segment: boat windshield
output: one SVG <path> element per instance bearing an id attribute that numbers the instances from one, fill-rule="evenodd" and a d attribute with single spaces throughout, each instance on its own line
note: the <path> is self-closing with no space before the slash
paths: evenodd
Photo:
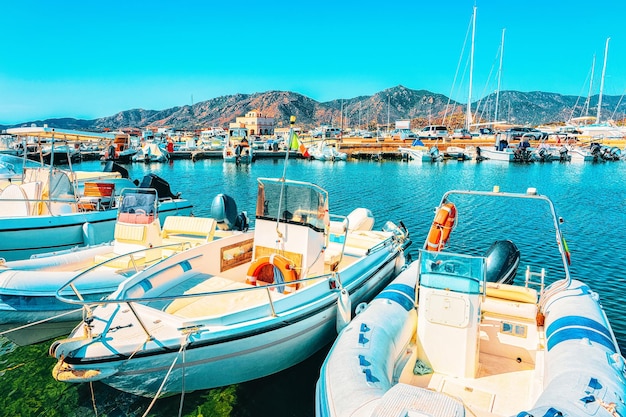
<path id="1" fill-rule="evenodd" d="M 257 201 L 256 218 L 260 219 L 301 224 L 311 227 L 321 232 L 329 222 L 328 211 L 328 195 L 326 191 L 313 184 L 293 181 L 283 181 L 276 179 L 259 179 Z"/>
<path id="2" fill-rule="evenodd" d="M 427 287 L 439 289 L 444 289 L 464 293 L 474 294 L 479 293 L 482 284 L 485 280 L 485 257 L 471 256 L 441 252 L 436 252 L 420 250 L 420 285 Z"/>
<path id="3" fill-rule="evenodd" d="M 140 213 L 149 215 L 153 215 L 156 211 L 156 205 L 157 197 L 156 190 L 152 189 L 133 189 L 133 190 L 124 190 L 119 209 L 119 215 L 127 213 L 132 214 Z"/>

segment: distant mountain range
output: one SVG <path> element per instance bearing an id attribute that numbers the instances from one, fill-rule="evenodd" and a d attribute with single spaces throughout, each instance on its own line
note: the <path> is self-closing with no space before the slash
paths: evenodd
<path id="1" fill-rule="evenodd" d="M 189 105 L 160 110 L 135 109 L 122 111 L 111 116 L 89 120 L 66 118 L 27 121 L 14 125 L 0 125 L 0 129 L 15 127 L 46 124 L 50 127 L 70 129 L 101 131 L 107 129 L 159 127 L 172 127 L 178 129 L 196 129 L 214 126 L 226 127 L 238 117 L 252 110 L 259 110 L 263 116 L 274 117 L 277 127 L 288 127 L 290 115 L 295 115 L 299 126 L 308 129 L 324 124 L 348 127 L 374 128 L 401 120 L 412 119 L 412 127 L 428 124 L 440 124 L 444 115 L 453 117 L 445 124 L 452 128 L 462 126 L 466 107 L 442 95 L 423 90 L 413 90 L 400 85 L 377 93 L 371 96 L 361 96 L 349 99 L 339 99 L 322 103 L 300 94 L 286 91 L 271 91 L 260 93 L 223 96 Z M 580 116 L 587 97 L 568 96 L 555 93 L 533 92 L 500 91 L 498 120 L 505 120 L 512 124 L 535 125 L 566 121 L 572 117 Z M 626 107 L 620 96 L 604 96 L 602 102 L 602 117 L 623 120 Z M 492 94 L 472 104 L 472 112 L 482 121 L 493 121 L 496 95 Z M 595 117 L 597 110 L 598 94 L 590 99 L 588 114 Z"/>

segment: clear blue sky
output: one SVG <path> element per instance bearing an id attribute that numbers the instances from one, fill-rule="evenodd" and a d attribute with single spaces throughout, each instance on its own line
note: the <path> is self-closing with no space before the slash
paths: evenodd
<path id="1" fill-rule="evenodd" d="M 322 0 L 308 2 L 187 0 L 174 1 L 42 1 L 7 1 L 2 5 L 0 63 L 0 125 L 53 117 L 97 118 L 136 108 L 158 110 L 231 94 L 284 90 L 300 93 L 319 101 L 368 95 L 399 85 L 443 94 L 465 103 L 468 95 L 466 61 L 461 54 L 472 14 L 473 0 L 330 1 Z M 495 91 L 502 29 L 506 28 L 501 90 L 538 91 L 587 96 L 593 55 L 596 54 L 594 94 L 598 94 L 606 39 L 610 37 L 604 94 L 621 96 L 626 89 L 626 3 L 622 0 L 526 0 L 522 1 L 478 0 L 472 101 Z M 461 68 L 455 83 L 458 62 Z"/>

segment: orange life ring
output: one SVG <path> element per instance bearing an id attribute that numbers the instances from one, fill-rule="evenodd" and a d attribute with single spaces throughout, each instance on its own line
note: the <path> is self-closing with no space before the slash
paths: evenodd
<path id="1" fill-rule="evenodd" d="M 273 275 L 273 267 L 277 267 L 280 271 L 285 283 L 283 293 L 290 293 L 296 291 L 299 287 L 299 283 L 288 284 L 286 283 L 299 280 L 297 272 L 289 259 L 277 254 L 273 254 L 268 256 L 262 256 L 256 259 L 250 266 L 247 273 L 247 284 L 256 285 L 258 281 L 275 284 L 276 281 Z M 273 266 L 271 275 L 262 272 L 269 265 Z M 271 281 L 266 281 L 266 279 L 271 279 Z"/>
<path id="2" fill-rule="evenodd" d="M 452 203 L 446 203 L 438 209 L 432 226 L 429 232 L 426 245 L 426 250 L 437 251 L 442 249 L 444 245 L 448 242 L 451 230 L 454 226 L 456 217 L 456 206 Z"/>

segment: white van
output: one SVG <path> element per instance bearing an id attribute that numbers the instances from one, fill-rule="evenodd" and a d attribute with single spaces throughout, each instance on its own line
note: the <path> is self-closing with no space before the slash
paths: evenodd
<path id="1" fill-rule="evenodd" d="M 441 125 L 429 125 L 422 128 L 418 133 L 419 138 L 433 139 L 448 139 L 448 131 L 446 127 Z"/>

